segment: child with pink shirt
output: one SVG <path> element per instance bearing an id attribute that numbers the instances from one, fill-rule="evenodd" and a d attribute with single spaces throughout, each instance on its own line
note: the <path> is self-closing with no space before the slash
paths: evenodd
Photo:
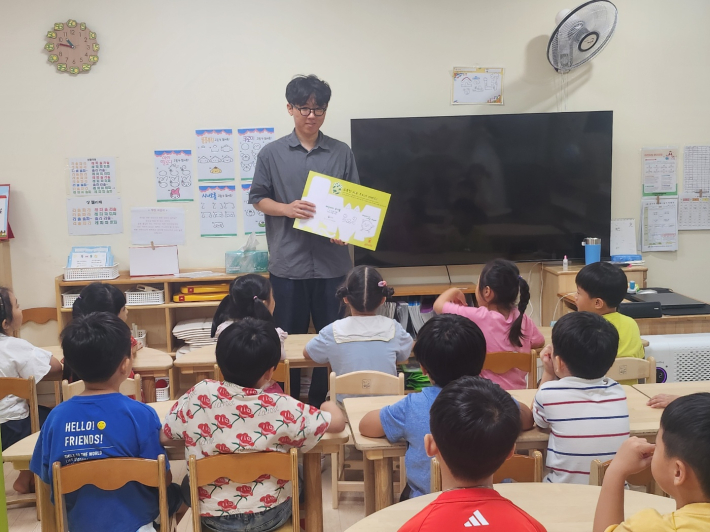
<path id="1" fill-rule="evenodd" d="M 528 352 L 544 345 L 544 338 L 534 323 L 525 313 L 530 297 L 529 285 L 519 273 L 517 266 L 512 262 L 502 259 L 496 259 L 486 264 L 481 272 L 476 289 L 476 297 L 479 307 L 468 307 L 465 296 L 458 288 L 452 288 L 443 293 L 434 304 L 434 311 L 439 314 L 448 313 L 461 315 L 468 318 L 478 325 L 484 334 L 488 353 L 507 351 Z M 494 381 L 506 390 L 526 388 L 525 372 L 515 368 L 499 375 L 487 370 L 482 371 L 480 375 Z"/>

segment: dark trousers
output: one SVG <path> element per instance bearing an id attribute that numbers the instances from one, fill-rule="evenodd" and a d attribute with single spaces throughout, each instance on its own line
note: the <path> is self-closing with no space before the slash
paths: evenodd
<path id="1" fill-rule="evenodd" d="M 341 318 L 345 310 L 343 305 L 335 296 L 336 289 L 344 282 L 345 277 L 325 279 L 317 279 L 295 280 L 281 278 L 271 274 L 270 279 L 272 286 L 275 303 L 274 318 L 277 326 L 290 334 L 307 334 L 311 318 L 317 331 Z M 314 369 L 307 403 L 319 407 L 325 400 L 328 388 L 328 368 L 319 367 Z M 291 381 L 291 395 L 298 399 L 300 392 L 300 369 L 291 369 L 290 373 Z"/>

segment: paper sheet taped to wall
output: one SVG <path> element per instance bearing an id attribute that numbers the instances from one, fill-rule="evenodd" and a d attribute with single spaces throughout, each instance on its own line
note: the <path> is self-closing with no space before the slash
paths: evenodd
<path id="1" fill-rule="evenodd" d="M 653 251 L 676 251 L 678 247 L 678 198 L 661 198 L 657 197 L 653 199 L 647 198 L 641 199 L 641 230 L 642 252 Z"/>

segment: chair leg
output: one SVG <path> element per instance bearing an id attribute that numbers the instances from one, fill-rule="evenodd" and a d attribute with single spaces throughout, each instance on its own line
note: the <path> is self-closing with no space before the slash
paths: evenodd
<path id="1" fill-rule="evenodd" d="M 407 484 L 407 479 L 405 465 L 405 459 L 404 457 L 400 457 L 400 492 L 404 490 Z"/>
<path id="2" fill-rule="evenodd" d="M 37 521 L 41 521 L 41 490 L 38 489 L 40 481 L 38 476 L 34 474 L 35 486 L 36 508 L 36 515 Z"/>
<path id="3" fill-rule="evenodd" d="M 340 476 L 339 459 L 339 455 L 342 454 L 342 445 L 339 453 L 331 453 L 331 482 L 332 504 L 332 509 L 338 509 L 339 503 L 339 495 L 338 484 Z"/>

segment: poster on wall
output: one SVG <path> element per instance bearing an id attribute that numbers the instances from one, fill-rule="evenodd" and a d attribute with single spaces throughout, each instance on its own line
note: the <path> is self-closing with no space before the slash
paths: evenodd
<path id="1" fill-rule="evenodd" d="M 10 184 L 0 185 L 0 240 L 7 240 L 10 238 L 9 231 L 8 213 L 10 193 Z"/>
<path id="2" fill-rule="evenodd" d="M 194 189 L 192 181 L 192 150 L 163 150 L 154 152 L 154 163 L 156 183 L 156 198 L 158 202 L 186 202 L 194 200 Z"/>
<path id="3" fill-rule="evenodd" d="M 196 152 L 198 175 L 198 182 L 234 181 L 236 175 L 235 170 L 233 135 L 232 129 L 212 129 L 208 130 L 196 130 L 197 148 Z"/>
<path id="4" fill-rule="evenodd" d="M 69 194 L 75 196 L 82 196 L 111 195 L 117 193 L 117 168 L 116 157 L 99 157 L 97 158 L 69 158 L 67 163 L 69 175 Z"/>
<path id="5" fill-rule="evenodd" d="M 677 195 L 677 171 L 678 149 L 670 147 L 663 147 L 659 148 L 642 148 L 643 196 L 662 195 Z"/>
<path id="6" fill-rule="evenodd" d="M 452 96 L 451 100 L 453 105 L 470 104 L 480 104 L 503 105 L 503 90 L 504 68 L 478 67 L 453 67 Z"/>
<path id="7" fill-rule="evenodd" d="M 115 196 L 107 197 L 94 196 L 82 198 L 67 198 L 67 218 L 69 235 L 76 236 L 114 234 L 122 233 L 123 228 L 122 205 L 120 197 Z"/>
<path id="8" fill-rule="evenodd" d="M 684 173 L 683 178 L 684 192 L 689 193 L 701 193 L 706 195 L 710 193 L 710 145 L 693 145 L 684 147 Z"/>
<path id="9" fill-rule="evenodd" d="M 236 205 L 236 185 L 199 185 L 200 216 L 200 236 L 205 237 L 222 237 L 237 236 Z"/>
<path id="10" fill-rule="evenodd" d="M 131 208 L 131 243 L 135 245 L 180 245 L 185 244 L 185 210 L 181 208 Z"/>
<path id="11" fill-rule="evenodd" d="M 264 214 L 256 209 L 253 204 L 249 204 L 249 195 L 252 184 L 252 180 L 242 180 L 241 184 L 242 196 L 242 207 L 244 219 L 244 230 L 245 234 L 265 234 L 265 221 Z"/>
<path id="12" fill-rule="evenodd" d="M 238 136 L 237 141 L 239 146 L 240 166 L 240 175 L 242 179 L 253 179 L 255 167 L 258 154 L 265 145 L 274 140 L 275 132 L 274 127 L 268 128 L 237 129 Z"/>

